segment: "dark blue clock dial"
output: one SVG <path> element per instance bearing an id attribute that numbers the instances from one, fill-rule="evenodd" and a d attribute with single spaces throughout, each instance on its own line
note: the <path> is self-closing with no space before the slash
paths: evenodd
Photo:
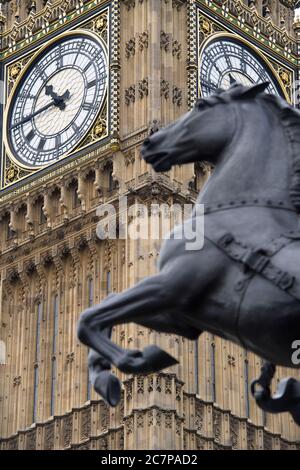
<path id="1" fill-rule="evenodd" d="M 254 51 L 236 39 L 227 37 L 219 37 L 209 43 L 203 50 L 200 55 L 199 82 L 201 95 L 206 96 L 212 93 L 219 88 L 227 89 L 232 83 L 238 83 L 246 85 L 268 81 L 270 84 L 266 91 L 272 94 L 282 95 L 282 91 L 274 75 L 267 65 Z"/>
<path id="2" fill-rule="evenodd" d="M 53 43 L 36 57 L 28 67 L 25 74 L 14 92 L 12 101 L 9 103 L 7 129 L 7 140 L 11 152 L 18 161 L 27 167 L 47 165 L 61 158 L 71 152 L 76 147 L 92 126 L 101 108 L 107 90 L 107 60 L 105 52 L 100 42 L 92 35 L 75 33 L 66 35 L 59 41 Z"/>

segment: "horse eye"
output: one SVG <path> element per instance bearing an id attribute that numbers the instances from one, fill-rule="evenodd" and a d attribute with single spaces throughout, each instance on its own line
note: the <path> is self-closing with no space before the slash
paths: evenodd
<path id="1" fill-rule="evenodd" d="M 203 99 L 199 99 L 196 103 L 196 107 L 199 109 L 203 109 L 206 105 L 205 101 Z"/>

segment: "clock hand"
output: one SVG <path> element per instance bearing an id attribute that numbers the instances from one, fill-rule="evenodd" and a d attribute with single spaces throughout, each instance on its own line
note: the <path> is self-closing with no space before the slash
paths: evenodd
<path id="1" fill-rule="evenodd" d="M 53 106 L 55 106 L 62 110 L 64 110 L 66 106 L 65 101 L 65 100 L 70 98 L 70 93 L 68 89 L 62 96 L 58 96 L 57 94 L 53 92 L 52 91 L 48 93 L 46 91 L 46 95 L 51 93 L 52 98 L 53 97 L 53 101 L 52 101 L 46 105 L 35 112 L 29 115 L 22 120 L 15 124 L 11 126 L 9 130 L 11 130 L 30 121 L 35 117 L 43 112 Z M 53 90 L 53 86 L 48 86 L 52 87 Z"/>
<path id="2" fill-rule="evenodd" d="M 40 114 L 52 106 L 54 106 L 56 102 L 52 101 L 46 105 L 35 112 L 29 115 L 17 123 L 13 124 L 10 128 L 9 130 L 11 130 L 19 126 L 28 122 L 33 118 Z"/>
<path id="3" fill-rule="evenodd" d="M 53 87 L 53 85 L 48 85 L 45 87 L 45 91 L 46 95 L 52 97 L 55 103 L 55 105 L 59 107 L 59 109 L 64 110 L 66 106 L 65 101 L 69 99 L 70 97 L 70 93 L 68 89 L 62 96 L 60 96 L 54 92 Z"/>
<path id="4" fill-rule="evenodd" d="M 230 85 L 237 84 L 237 82 L 229 72 L 229 77 Z"/>

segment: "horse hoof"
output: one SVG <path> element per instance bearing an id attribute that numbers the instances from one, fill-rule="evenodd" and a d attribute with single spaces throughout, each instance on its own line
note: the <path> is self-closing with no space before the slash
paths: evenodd
<path id="1" fill-rule="evenodd" d="M 143 355 L 150 367 L 150 372 L 155 372 L 172 366 L 178 364 L 178 361 L 172 356 L 165 351 L 154 345 L 144 347 Z"/>
<path id="2" fill-rule="evenodd" d="M 121 371 L 125 373 L 153 373 L 165 368 L 172 366 L 178 363 L 178 361 L 166 352 L 162 350 L 156 346 L 152 345 L 144 348 L 143 352 L 137 350 L 133 351 L 128 351 L 125 355 L 121 357 L 116 364 L 117 368 Z"/>
<path id="3" fill-rule="evenodd" d="M 104 399 L 110 406 L 115 407 L 119 402 L 121 398 L 121 387 L 119 379 L 109 371 L 106 370 L 99 373 L 94 382 L 94 388 L 97 393 L 104 398 Z"/>
<path id="4" fill-rule="evenodd" d="M 117 360 L 115 364 L 118 369 L 124 373 L 136 373 L 143 372 L 145 368 L 145 360 L 144 360 L 142 352 L 138 350 L 131 350 L 133 351 L 128 351 Z"/>

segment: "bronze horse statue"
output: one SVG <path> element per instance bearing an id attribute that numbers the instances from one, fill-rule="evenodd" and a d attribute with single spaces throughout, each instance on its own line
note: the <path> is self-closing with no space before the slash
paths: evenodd
<path id="1" fill-rule="evenodd" d="M 94 389 L 113 407 L 120 401 L 120 382 L 110 371 L 111 363 L 124 373 L 151 373 L 173 365 L 178 361 L 156 346 L 148 346 L 143 351 L 123 349 L 110 340 L 111 326 L 132 322 L 161 332 L 172 333 L 194 340 L 205 330 L 242 346 L 268 361 L 264 366 L 260 378 L 252 384 L 252 391 L 259 406 L 270 412 L 290 411 L 295 421 L 300 425 L 300 383 L 293 378 L 285 379 L 281 382 L 277 394 L 272 398 L 269 386 L 275 370 L 273 364 L 300 368 L 292 360 L 292 344 L 300 338 L 300 235 L 299 224 L 300 198 L 300 113 L 280 98 L 264 93 L 268 83 L 245 87 L 235 84 L 228 91 L 220 90 L 214 95 L 198 100 L 194 108 L 177 121 L 147 138 L 142 146 L 142 157 L 158 172 L 168 171 L 173 165 L 205 161 L 213 165 L 214 170 L 198 197 L 197 203 L 204 204 L 205 212 L 204 247 L 196 251 L 186 250 L 186 239 L 175 235 L 183 227 L 177 226 L 162 246 L 159 259 L 159 273 L 147 278 L 122 293 L 110 295 L 98 305 L 84 311 L 79 320 L 78 335 L 81 342 L 90 348 L 89 367 Z M 196 209 L 184 224 L 192 225 L 198 215 Z"/>

